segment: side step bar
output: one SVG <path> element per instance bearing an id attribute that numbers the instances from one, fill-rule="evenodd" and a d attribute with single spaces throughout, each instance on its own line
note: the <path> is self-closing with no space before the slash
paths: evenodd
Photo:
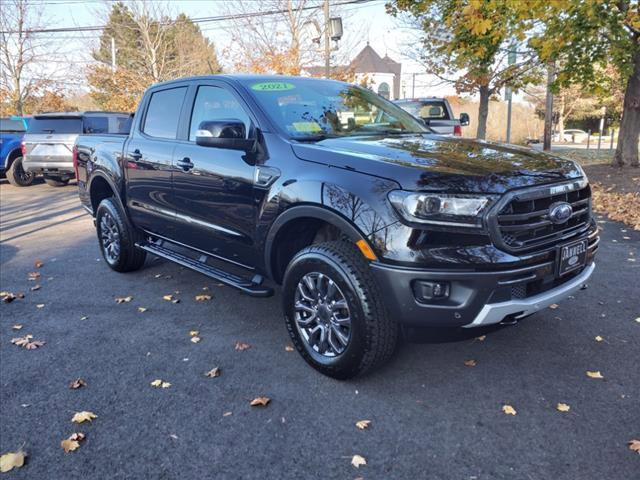
<path id="1" fill-rule="evenodd" d="M 252 279 L 243 278 L 207 264 L 207 256 L 203 255 L 198 259 L 194 259 L 176 252 L 161 245 L 149 242 L 138 242 L 135 246 L 148 252 L 176 263 L 203 274 L 224 284 L 238 289 L 251 296 L 258 297 L 267 297 L 272 296 L 274 292 L 272 288 L 261 285 L 262 277 L 257 275 Z"/>

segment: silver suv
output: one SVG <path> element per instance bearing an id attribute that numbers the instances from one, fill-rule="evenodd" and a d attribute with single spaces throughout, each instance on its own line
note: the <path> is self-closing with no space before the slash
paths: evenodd
<path id="1" fill-rule="evenodd" d="M 23 139 L 23 167 L 25 171 L 43 175 L 46 183 L 52 186 L 64 186 L 75 176 L 73 161 L 73 148 L 76 138 L 81 134 L 128 134 L 130 129 L 132 116 L 128 113 L 114 112 L 86 111 L 88 112 L 48 113 L 34 116 L 29 123 L 27 131 Z"/>

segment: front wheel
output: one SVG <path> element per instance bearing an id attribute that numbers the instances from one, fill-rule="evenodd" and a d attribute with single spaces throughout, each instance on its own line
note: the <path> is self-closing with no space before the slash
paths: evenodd
<path id="1" fill-rule="evenodd" d="M 62 177 L 45 175 L 44 178 L 45 183 L 50 186 L 56 187 L 60 187 L 65 186 L 69 183 L 70 179 L 71 178 L 66 178 Z"/>
<path id="2" fill-rule="evenodd" d="M 6 177 L 10 184 L 17 187 L 23 187 L 28 186 L 32 184 L 35 178 L 35 173 L 25 171 L 23 167 L 23 157 L 18 155 L 12 162 L 9 168 L 6 173 Z"/>
<path id="3" fill-rule="evenodd" d="M 354 246 L 344 241 L 333 241 L 308 247 L 297 254 L 290 263 L 285 273 L 283 289 L 283 300 L 287 329 L 297 350 L 310 365 L 325 375 L 340 379 L 350 378 L 379 366 L 389 359 L 395 350 L 398 338 L 398 326 L 389 316 L 383 303 L 381 293 L 369 270 L 368 263 Z"/>
<path id="4" fill-rule="evenodd" d="M 100 202 L 96 214 L 96 221 L 97 233 L 103 258 L 112 269 L 119 272 L 125 272 L 137 270 L 144 264 L 146 257 L 146 252 L 136 247 L 135 242 L 141 240 L 141 235 L 130 224 L 116 201 L 112 198 L 106 198 Z"/>

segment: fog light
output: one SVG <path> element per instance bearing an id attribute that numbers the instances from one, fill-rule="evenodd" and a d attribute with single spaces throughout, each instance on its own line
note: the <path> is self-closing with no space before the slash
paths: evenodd
<path id="1" fill-rule="evenodd" d="M 417 300 L 421 302 L 428 302 L 434 300 L 441 300 L 447 298 L 450 293 L 450 287 L 449 282 L 443 282 L 425 281 L 421 280 L 419 281 L 414 281 L 413 286 L 414 294 Z"/>

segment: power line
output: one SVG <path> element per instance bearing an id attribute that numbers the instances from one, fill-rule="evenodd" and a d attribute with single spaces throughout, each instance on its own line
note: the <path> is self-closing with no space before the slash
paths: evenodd
<path id="1" fill-rule="evenodd" d="M 190 19 L 192 23 L 202 23 L 221 22 L 229 20 L 274 15 L 288 12 L 288 9 L 273 10 L 260 12 L 252 12 L 240 14 L 212 16 L 208 17 L 202 17 Z M 107 25 L 99 26 L 67 27 L 44 29 L 34 29 L 21 31 L 0 31 L 1 34 L 32 33 L 55 33 L 78 32 L 83 32 L 102 31 Z M 333 4 L 333 6 L 338 6 L 369 3 L 376 0 L 347 0 Z M 320 8 L 318 5 L 300 7 L 297 11 L 310 10 L 314 10 Z M 172 25 L 176 21 L 166 21 L 157 23 L 160 25 Z"/>

